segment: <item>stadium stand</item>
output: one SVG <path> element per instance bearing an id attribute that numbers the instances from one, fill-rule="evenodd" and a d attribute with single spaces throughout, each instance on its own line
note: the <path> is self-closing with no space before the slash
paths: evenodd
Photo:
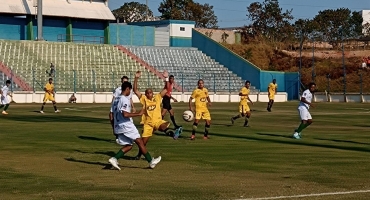
<path id="1" fill-rule="evenodd" d="M 244 85 L 244 81 L 225 67 L 195 48 L 167 47 L 151 47 L 127 46 L 127 49 L 160 71 L 166 69 L 175 76 L 177 84 L 183 87 L 184 91 L 192 91 L 196 86 L 197 80 L 201 78 L 205 81 L 205 85 L 209 90 L 211 92 L 230 92 L 239 91 L 240 87 Z"/>
<path id="2" fill-rule="evenodd" d="M 119 80 L 122 75 L 126 75 L 133 79 L 134 73 L 139 70 L 143 72 L 142 79 L 139 86 L 141 89 L 150 87 L 157 91 L 163 88 L 163 82 L 160 78 L 120 51 L 115 47 L 111 45 L 77 44 L 72 43 L 50 42 L 14 41 L 0 40 L 0 61 L 21 77 L 37 91 L 42 91 L 43 86 L 49 77 L 45 70 L 49 70 L 50 62 L 55 65 L 56 72 L 54 76 L 56 91 L 98 91 L 96 92 L 110 91 L 119 85 Z"/>

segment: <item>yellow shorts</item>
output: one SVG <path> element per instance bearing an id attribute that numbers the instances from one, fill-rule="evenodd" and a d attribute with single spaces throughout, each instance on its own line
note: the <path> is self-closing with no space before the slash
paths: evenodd
<path id="1" fill-rule="evenodd" d="M 145 122 L 145 115 L 142 115 L 140 124 L 143 125 Z"/>
<path id="2" fill-rule="evenodd" d="M 242 104 L 244 105 L 239 105 L 239 111 L 240 113 L 244 113 L 244 114 L 248 112 L 250 112 L 250 108 L 249 108 L 248 104 Z"/>
<path id="3" fill-rule="evenodd" d="M 55 101 L 53 94 L 45 93 L 43 100 L 44 103 L 48 101 Z"/>
<path id="4" fill-rule="evenodd" d="M 165 123 L 168 123 L 167 129 L 170 125 L 171 124 L 164 120 L 159 120 L 158 122 L 152 123 L 145 123 L 143 126 L 143 130 L 142 137 L 151 137 L 154 131 L 158 130 L 161 125 Z"/>
<path id="5" fill-rule="evenodd" d="M 273 95 L 269 95 L 269 100 L 274 100 L 275 96 Z"/>
<path id="6" fill-rule="evenodd" d="M 196 110 L 195 117 L 196 120 L 204 119 L 205 120 L 211 120 L 211 116 L 209 110 L 208 112 L 208 108 L 207 110 Z"/>

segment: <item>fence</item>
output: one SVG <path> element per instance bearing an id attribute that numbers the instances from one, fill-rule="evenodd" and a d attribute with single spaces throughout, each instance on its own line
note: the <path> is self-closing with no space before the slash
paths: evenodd
<path id="1" fill-rule="evenodd" d="M 23 78 L 32 88 L 34 92 L 39 91 L 43 91 L 44 86 L 48 81 L 49 78 L 53 78 L 53 82 L 55 87 L 55 92 L 110 92 L 120 85 L 120 80 L 123 75 L 129 77 L 130 82 L 133 82 L 135 75 L 135 71 L 118 72 L 118 71 L 105 72 L 92 70 L 90 70 L 55 71 L 53 75 L 47 72 L 38 70 L 22 71 L 14 71 L 14 72 Z M 238 92 L 244 85 L 244 81 L 236 78 L 231 74 L 196 73 L 176 73 L 175 76 L 175 81 L 184 92 L 190 92 L 197 87 L 197 82 L 199 79 L 203 79 L 206 87 L 211 92 Z M 139 89 L 142 91 L 147 88 L 151 88 L 155 91 L 158 92 L 163 89 L 164 85 L 163 80 L 157 77 L 150 72 L 144 71 L 139 81 Z M 20 90 L 19 86 L 13 86 L 12 91 Z M 252 88 L 252 92 L 259 92 L 253 86 Z"/>
<path id="2" fill-rule="evenodd" d="M 64 34 L 61 34 L 57 35 L 57 41 L 60 42 L 67 42 L 84 43 L 100 44 L 104 44 L 105 40 L 105 38 L 100 36 L 95 36 L 77 35 Z"/>

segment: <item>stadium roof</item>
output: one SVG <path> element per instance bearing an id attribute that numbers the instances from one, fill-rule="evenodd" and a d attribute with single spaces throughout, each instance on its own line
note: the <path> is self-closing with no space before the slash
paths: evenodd
<path id="1" fill-rule="evenodd" d="M 43 0 L 43 15 L 48 16 L 68 17 L 75 18 L 93 19 L 108 20 L 115 20 L 114 16 L 108 7 L 104 0 L 99 1 L 95 0 L 92 1 L 88 0 L 71 0 L 67 1 L 65 0 Z M 29 14 L 36 15 L 37 8 L 33 6 L 36 5 L 37 0 L 1 0 L 0 9 L 0 13 L 19 14 Z"/>

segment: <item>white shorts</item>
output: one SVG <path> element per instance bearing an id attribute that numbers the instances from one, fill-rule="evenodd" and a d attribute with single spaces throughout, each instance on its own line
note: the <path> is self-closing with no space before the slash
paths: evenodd
<path id="1" fill-rule="evenodd" d="M 310 119 L 312 119 L 312 118 L 311 114 L 310 114 L 308 109 L 304 107 L 298 107 L 298 110 L 301 120 L 306 121 Z"/>
<path id="2" fill-rule="evenodd" d="M 9 104 L 9 102 L 7 98 L 8 97 L 1 96 L 1 104 L 4 105 Z"/>
<path id="3" fill-rule="evenodd" d="M 134 141 L 139 138 L 141 137 L 137 129 L 134 130 L 134 131 L 126 133 L 120 133 L 116 134 L 118 135 L 117 141 L 116 139 L 117 144 L 124 146 L 127 145 L 133 145 Z"/>

